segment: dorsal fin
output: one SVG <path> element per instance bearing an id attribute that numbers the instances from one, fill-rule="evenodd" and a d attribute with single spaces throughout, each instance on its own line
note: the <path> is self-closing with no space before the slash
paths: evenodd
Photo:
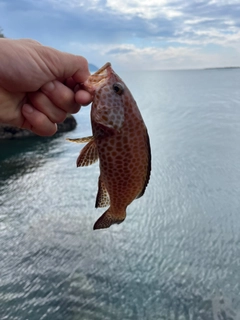
<path id="1" fill-rule="evenodd" d="M 97 194 L 95 206 L 96 208 L 100 207 L 104 207 L 110 205 L 110 200 L 108 192 L 102 180 L 101 181 L 101 176 L 99 177 L 98 186 L 98 192 Z"/>
<path id="2" fill-rule="evenodd" d="M 146 130 L 146 140 L 148 156 L 148 163 L 147 172 L 145 180 L 143 187 L 141 191 L 136 198 L 136 199 L 140 198 L 144 194 L 150 178 L 151 168 L 151 150 L 149 137 L 147 129 Z"/>
<path id="3" fill-rule="evenodd" d="M 99 157 L 97 147 L 94 139 L 92 139 L 81 151 L 77 159 L 77 167 L 83 166 L 87 166 L 92 164 L 96 162 L 97 161 Z"/>

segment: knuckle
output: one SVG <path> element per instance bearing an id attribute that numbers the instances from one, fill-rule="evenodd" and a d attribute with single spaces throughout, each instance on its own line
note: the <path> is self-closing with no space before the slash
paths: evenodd
<path id="1" fill-rule="evenodd" d="M 59 113 L 56 117 L 55 121 L 56 123 L 60 123 L 64 121 L 66 117 L 67 114 L 65 112 L 63 113 Z"/>
<path id="2" fill-rule="evenodd" d="M 82 56 L 76 56 L 76 59 L 78 59 L 79 64 L 81 67 L 81 69 L 86 70 L 88 70 L 88 62 L 86 58 Z"/>
<path id="3" fill-rule="evenodd" d="M 73 93 L 72 95 L 70 91 L 69 93 L 70 88 L 69 90 L 63 90 L 59 91 L 59 102 L 62 103 L 69 103 L 67 102 L 74 100 L 72 99 Z"/>
<path id="4" fill-rule="evenodd" d="M 33 122 L 34 127 L 41 128 L 47 127 L 49 126 L 47 117 L 43 114 L 39 112 L 37 117 L 35 117 Z"/>

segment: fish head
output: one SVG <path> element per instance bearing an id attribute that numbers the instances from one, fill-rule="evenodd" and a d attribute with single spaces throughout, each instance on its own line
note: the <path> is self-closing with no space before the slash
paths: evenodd
<path id="1" fill-rule="evenodd" d="M 97 123 L 104 127 L 113 129 L 120 130 L 123 124 L 124 120 L 125 108 L 130 104 L 133 99 L 130 92 L 122 80 L 113 70 L 110 63 L 106 63 L 103 67 L 93 74 L 85 81 L 84 86 L 86 90 L 93 94 L 93 101 L 91 113 L 92 120 Z"/>
<path id="2" fill-rule="evenodd" d="M 107 62 L 106 64 L 93 74 L 89 76 L 89 77 L 84 83 L 84 88 L 89 92 L 94 94 L 95 93 L 99 92 L 103 87 L 108 87 L 104 89 L 109 89 L 109 92 L 113 90 L 120 95 L 123 91 L 125 85 L 122 80 L 113 70 L 111 66 L 111 63 Z M 114 84 L 118 84 L 115 86 L 114 88 Z"/>
<path id="3" fill-rule="evenodd" d="M 88 92 L 93 93 L 93 94 L 107 84 L 108 81 L 111 76 L 112 70 L 110 62 L 106 63 L 106 64 L 93 74 L 89 76 L 89 78 L 84 82 L 84 86 Z"/>

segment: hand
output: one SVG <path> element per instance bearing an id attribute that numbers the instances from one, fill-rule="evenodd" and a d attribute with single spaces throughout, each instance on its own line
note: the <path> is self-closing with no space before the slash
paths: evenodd
<path id="1" fill-rule="evenodd" d="M 23 40 L 0 39 L 0 123 L 5 123 L 30 130 L 39 135 L 53 135 L 57 129 L 56 123 L 62 122 L 68 113 L 77 113 L 82 105 L 86 105 L 90 103 L 92 99 L 91 95 L 80 86 L 89 76 L 88 64 L 85 58 L 66 53 L 61 52 L 52 48 L 44 46 L 33 40 Z"/>

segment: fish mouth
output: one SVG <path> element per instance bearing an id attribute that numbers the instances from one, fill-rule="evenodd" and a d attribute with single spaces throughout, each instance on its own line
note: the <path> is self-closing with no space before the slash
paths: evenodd
<path id="1" fill-rule="evenodd" d="M 109 78 L 112 72 L 111 63 L 107 62 L 107 63 L 93 74 L 89 76 L 89 77 L 84 83 L 84 87 L 88 92 L 93 93 L 95 90 L 100 88 L 105 85 L 105 84 Z"/>

